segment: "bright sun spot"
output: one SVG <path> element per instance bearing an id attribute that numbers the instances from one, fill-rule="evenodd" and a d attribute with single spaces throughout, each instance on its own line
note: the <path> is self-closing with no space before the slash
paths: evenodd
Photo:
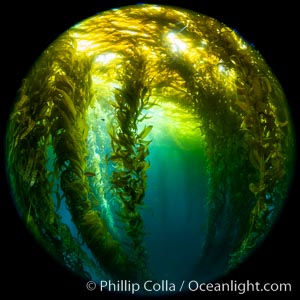
<path id="1" fill-rule="evenodd" d="M 81 40 L 79 39 L 77 43 L 77 50 L 81 52 L 83 52 L 90 48 L 92 46 L 93 42 L 88 40 Z"/>
<path id="2" fill-rule="evenodd" d="M 101 54 L 96 57 L 95 61 L 96 63 L 107 64 L 117 57 L 118 56 L 114 53 L 103 53 L 105 54 Z"/>
<path id="3" fill-rule="evenodd" d="M 185 43 L 176 36 L 176 34 L 171 32 L 172 33 L 168 33 L 167 37 L 171 44 L 172 44 L 172 48 L 173 52 L 181 51 L 185 51 L 187 47 L 186 43 Z"/>

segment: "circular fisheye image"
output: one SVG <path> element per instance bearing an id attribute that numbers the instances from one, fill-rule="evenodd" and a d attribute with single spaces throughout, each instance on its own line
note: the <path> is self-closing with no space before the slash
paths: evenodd
<path id="1" fill-rule="evenodd" d="M 7 173 L 16 208 L 30 232 L 53 257 L 69 270 L 86 280 L 91 287 L 102 282 L 102 287 L 148 295 L 189 290 L 188 285 L 181 287 L 183 280 L 205 282 L 213 281 L 239 266 L 262 242 L 271 229 L 278 216 L 287 197 L 293 173 L 295 141 L 292 120 L 282 87 L 258 51 L 234 30 L 212 18 L 189 10 L 168 6 L 140 4 L 106 11 L 82 21 L 59 36 L 39 57 L 22 83 L 8 123 L 5 145 Z"/>

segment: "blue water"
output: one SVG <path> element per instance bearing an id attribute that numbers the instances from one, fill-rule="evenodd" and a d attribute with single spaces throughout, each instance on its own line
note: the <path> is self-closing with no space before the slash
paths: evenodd
<path id="1" fill-rule="evenodd" d="M 164 280 L 169 279 L 176 282 L 185 279 L 191 278 L 193 270 L 201 252 L 201 248 L 205 237 L 205 232 L 207 217 L 207 211 L 205 204 L 207 189 L 207 176 L 205 162 L 201 147 L 190 151 L 180 148 L 173 140 L 169 139 L 157 148 L 154 143 L 150 150 L 149 159 L 151 166 L 147 173 L 148 178 L 147 183 L 147 189 L 145 199 L 145 208 L 141 210 L 145 225 L 146 234 L 145 239 L 146 248 L 148 251 L 149 265 L 153 275 L 156 280 Z"/>

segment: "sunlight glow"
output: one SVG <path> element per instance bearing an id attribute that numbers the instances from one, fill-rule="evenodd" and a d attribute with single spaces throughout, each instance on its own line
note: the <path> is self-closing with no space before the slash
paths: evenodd
<path id="1" fill-rule="evenodd" d="M 181 40 L 177 37 L 175 33 L 171 32 L 172 33 L 168 33 L 167 37 L 171 44 L 172 44 L 172 48 L 173 52 L 184 51 L 187 49 L 187 45 Z"/>
<path id="2" fill-rule="evenodd" d="M 96 63 L 107 64 L 109 63 L 117 57 L 118 56 L 114 53 L 104 53 L 99 55 L 98 55 L 95 60 Z"/>

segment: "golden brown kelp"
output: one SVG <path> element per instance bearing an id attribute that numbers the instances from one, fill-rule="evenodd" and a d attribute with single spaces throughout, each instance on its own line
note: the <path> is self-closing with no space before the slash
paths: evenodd
<path id="1" fill-rule="evenodd" d="M 83 241 L 87 245 L 102 268 L 116 278 L 134 278 L 134 274 L 130 263 L 127 257 L 123 254 L 119 244 L 111 235 L 106 225 L 98 213 L 92 210 L 89 196 L 90 190 L 86 177 L 83 171 L 86 167 L 86 144 L 81 142 L 86 140 L 87 132 L 84 117 L 91 98 L 90 89 L 90 73 L 88 67 L 88 62 L 84 56 L 78 57 L 72 54 L 72 48 L 66 52 L 70 55 L 62 58 L 57 67 L 60 71 L 54 80 L 53 84 L 56 88 L 52 96 L 55 103 L 57 119 L 54 120 L 52 136 L 54 149 L 56 154 L 56 166 L 61 172 L 61 187 L 66 199 L 66 203 L 71 213 L 72 219 L 78 230 Z M 64 46 L 72 44 L 64 39 Z M 72 70 L 68 68 L 72 64 Z"/>
<path id="2" fill-rule="evenodd" d="M 254 72 L 249 74 L 247 79 L 250 84 L 243 89 L 247 97 L 245 103 L 248 108 L 240 107 L 244 114 L 241 129 L 245 132 L 244 136 L 245 146 L 249 154 L 249 159 L 254 176 L 249 177 L 249 190 L 254 196 L 255 200 L 255 204 L 252 208 L 249 220 L 249 226 L 248 231 L 243 240 L 239 249 L 232 255 L 229 264 L 231 268 L 240 263 L 247 254 L 262 237 L 264 231 L 269 229 L 272 223 L 272 215 L 276 215 L 282 203 L 283 198 L 281 192 L 288 189 L 288 177 L 289 169 L 293 154 L 288 152 L 290 137 L 292 134 L 289 117 L 286 109 L 278 109 L 278 106 L 282 108 L 285 98 L 281 90 L 278 82 L 271 76 L 270 72 L 263 74 Z M 258 70 L 264 67 L 260 61 L 256 61 Z M 253 76 L 253 80 L 248 79 Z"/>
<path id="3" fill-rule="evenodd" d="M 115 102 L 111 103 L 114 108 L 116 119 L 110 131 L 111 142 L 113 151 L 109 158 L 115 164 L 115 169 L 112 174 L 111 181 L 113 187 L 121 202 L 121 211 L 118 213 L 122 222 L 125 222 L 126 232 L 132 243 L 135 253 L 133 258 L 136 262 L 137 267 L 140 271 L 145 272 L 146 266 L 146 261 L 145 252 L 143 244 L 143 221 L 139 212 L 139 207 L 143 205 L 143 199 L 145 195 L 146 187 L 146 172 L 149 166 L 146 158 L 149 153 L 148 146 L 150 142 L 145 140 L 152 128 L 152 125 L 146 125 L 140 132 L 138 128 L 140 120 L 144 120 L 145 110 L 149 110 L 155 104 L 150 102 L 150 83 L 147 77 L 146 61 L 144 57 L 133 48 L 131 56 L 125 53 L 127 60 L 124 66 L 124 70 L 119 79 L 122 84 L 122 88 L 117 88 L 115 92 Z"/>
<path id="4" fill-rule="evenodd" d="M 122 252 L 119 243 L 114 240 L 99 215 L 93 213 L 88 195 L 89 187 L 83 172 L 85 168 L 86 146 L 82 141 L 86 141 L 87 131 L 84 116 L 91 97 L 90 64 L 90 60 L 83 55 L 78 57 L 74 48 L 75 41 L 66 35 L 48 48 L 38 61 L 39 68 L 34 66 L 24 83 L 19 93 L 19 99 L 12 115 L 8 131 L 15 134 L 7 136 L 8 154 L 8 172 L 13 175 L 11 181 L 14 189 L 18 191 L 17 204 L 23 217 L 39 239 L 44 242 L 49 251 L 74 271 L 83 273 L 82 261 L 87 260 L 76 240 L 71 238 L 70 233 L 64 229 L 64 236 L 61 236 L 62 230 L 61 218 L 57 213 L 55 206 L 55 200 L 50 195 L 54 190 L 53 181 L 61 179 L 60 183 L 66 203 L 71 213 L 72 218 L 83 240 L 91 250 L 94 256 L 105 271 L 112 273 L 119 278 L 133 278 L 132 264 Z M 55 156 L 54 169 L 55 179 L 48 181 L 47 156 L 48 146 L 53 146 Z M 74 256 L 72 262 L 67 262 L 71 252 Z"/>
<path id="5" fill-rule="evenodd" d="M 232 96 L 232 92 L 220 84 L 217 88 L 208 80 L 203 79 L 207 70 L 199 70 L 198 76 L 195 76 L 195 71 L 192 70 L 190 63 L 178 58 L 168 67 L 172 70 L 178 73 L 184 80 L 183 86 L 182 90 L 186 89 L 186 94 L 185 103 L 189 103 L 190 110 L 194 110 L 198 113 L 200 128 L 201 132 L 205 135 L 207 163 L 210 178 L 208 178 L 209 190 L 207 198 L 208 212 L 208 230 L 205 242 L 203 248 L 198 268 L 205 268 L 206 263 L 209 264 L 217 259 L 214 255 L 218 255 L 217 249 L 226 249 L 228 252 L 233 246 L 238 244 L 234 235 L 235 232 L 234 227 L 239 225 L 242 221 L 249 218 L 248 214 L 249 210 L 240 208 L 241 204 L 245 208 L 251 206 L 251 195 L 247 189 L 242 192 L 243 186 L 241 183 L 237 184 L 235 176 L 238 172 L 245 181 L 248 174 L 245 170 L 248 158 L 240 143 L 242 136 L 238 129 L 239 123 L 239 116 L 231 112 L 227 102 Z M 237 161 L 232 162 L 234 157 L 238 157 Z M 218 238 L 217 233 L 225 238 Z M 240 202 L 242 197 L 246 199 Z M 238 229 L 243 231 L 242 226 Z M 214 66 L 210 67 L 213 71 Z M 219 233 L 223 230 L 223 234 Z"/>
<path id="6" fill-rule="evenodd" d="M 208 208 L 209 212 L 208 223 L 208 234 L 204 244 L 201 262 L 199 268 L 217 249 L 226 247 L 228 253 L 234 253 L 230 262 L 230 267 L 236 265 L 259 242 L 265 231 L 271 224 L 272 207 L 279 206 L 284 199 L 277 194 L 279 190 L 286 189 L 287 178 L 284 173 L 286 166 L 284 149 L 290 134 L 285 131 L 288 124 L 286 111 L 277 111 L 275 107 L 283 107 L 284 97 L 278 83 L 257 52 L 253 51 L 241 51 L 247 46 L 240 41 L 234 32 L 214 22 L 207 28 L 202 23 L 201 32 L 194 31 L 193 35 L 198 34 L 198 42 L 209 33 L 210 42 L 204 45 L 211 53 L 210 59 L 203 64 L 191 61 L 189 56 L 180 55 L 176 52 L 159 67 L 163 70 L 168 70 L 171 77 L 180 76 L 176 81 L 176 90 L 180 91 L 183 106 L 199 115 L 200 130 L 205 135 L 207 162 L 210 176 L 209 181 Z M 217 234 L 225 237 L 217 239 Z"/>
<path id="7" fill-rule="evenodd" d="M 16 104 L 10 120 L 7 138 L 8 172 L 15 191 L 18 191 L 16 198 L 16 203 L 20 213 L 33 233 L 57 259 L 76 272 L 84 274 L 84 269 L 80 261 L 81 257 L 85 257 L 85 261 L 89 261 L 75 239 L 72 243 L 67 242 L 73 238 L 66 225 L 61 223 L 61 219 L 55 210 L 54 199 L 50 196 L 53 189 L 53 181 L 49 181 L 49 174 L 47 169 L 48 149 L 52 141 L 51 136 L 53 132 L 52 126 L 57 117 L 53 109 L 53 102 L 51 96 L 54 90 L 52 84 L 55 71 L 48 66 L 55 63 L 55 58 L 44 54 L 37 63 L 39 67 L 38 69 L 36 64 L 29 73 L 20 90 L 18 96 L 19 100 Z"/>
<path id="8" fill-rule="evenodd" d="M 15 191 L 18 190 L 18 195 L 16 198 L 16 202 L 22 216 L 36 228 L 35 234 L 42 235 L 42 231 L 44 227 L 44 223 L 50 225 L 52 224 L 55 216 L 53 203 L 49 197 L 51 187 L 48 182 L 46 164 L 47 154 L 46 150 L 49 137 L 50 110 L 48 93 L 43 90 L 49 81 L 51 74 L 46 68 L 47 62 L 41 60 L 40 69 L 34 67 L 28 75 L 27 79 L 23 81 L 23 85 L 19 91 L 18 96 L 19 101 L 15 105 L 9 124 L 7 138 L 7 152 L 8 172 Z"/>
<path id="9" fill-rule="evenodd" d="M 77 227 L 83 240 L 92 252 L 99 264 L 105 271 L 110 272 L 112 277 L 116 279 L 123 278 L 135 278 L 133 266 L 128 260 L 128 258 L 124 255 L 119 243 L 112 237 L 105 223 L 100 217 L 99 213 L 92 209 L 88 196 L 88 184 L 82 180 L 73 180 L 70 176 L 70 170 L 65 170 L 61 177 L 61 185 L 66 197 L 66 201 L 72 215 L 72 219 Z"/>

